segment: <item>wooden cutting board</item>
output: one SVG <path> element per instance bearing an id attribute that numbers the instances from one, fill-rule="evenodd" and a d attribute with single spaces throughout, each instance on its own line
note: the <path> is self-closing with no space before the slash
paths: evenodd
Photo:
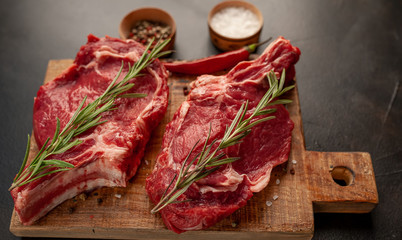
<path id="1" fill-rule="evenodd" d="M 320 152 L 306 151 L 305 146 L 297 87 L 291 93 L 292 104 L 287 105 L 291 118 L 295 124 L 292 136 L 292 148 L 288 162 L 274 169 L 268 187 L 253 196 L 246 206 L 207 230 L 186 232 L 179 235 L 166 229 L 159 214 L 153 215 L 149 213 L 153 205 L 145 192 L 145 179 L 152 171 L 160 146 L 165 127 L 179 106 L 185 99 L 185 93 L 188 83 L 195 77 L 172 75 L 169 79 L 170 96 L 168 110 L 162 122 L 154 132 L 146 150 L 145 156 L 135 177 L 131 180 L 126 188 L 102 188 L 87 194 L 82 194 L 61 204 L 32 226 L 23 226 L 14 212 L 11 220 L 10 231 L 18 236 L 41 237 L 145 239 L 231 239 L 265 239 L 269 238 L 280 239 L 311 239 L 314 231 L 314 212 L 359 213 L 369 213 L 378 203 L 378 196 L 370 154 L 363 152 Z M 72 64 L 72 60 L 50 60 L 45 78 L 46 83 Z M 35 154 L 36 146 L 33 142 L 31 154 Z"/>

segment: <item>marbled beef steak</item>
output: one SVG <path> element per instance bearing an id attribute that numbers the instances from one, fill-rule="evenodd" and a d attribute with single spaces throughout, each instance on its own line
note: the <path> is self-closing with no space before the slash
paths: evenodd
<path id="1" fill-rule="evenodd" d="M 167 71 L 157 59 L 147 68 L 143 71 L 143 75 L 132 80 L 135 85 L 129 92 L 148 94 L 143 98 L 119 98 L 116 102 L 116 110 L 102 113 L 102 120 L 108 121 L 82 134 L 78 137 L 83 143 L 63 153 L 52 157 L 71 163 L 76 167 L 71 170 L 52 174 L 20 187 L 13 189 L 11 193 L 15 203 L 15 209 L 22 223 L 28 225 L 39 219 L 56 206 L 66 200 L 82 192 L 105 186 L 109 187 L 126 186 L 126 182 L 135 174 L 152 131 L 159 123 L 166 112 L 168 101 Z M 56 128 L 56 118 L 60 118 L 62 130 L 86 95 L 88 102 L 94 100 L 102 94 L 117 74 L 124 61 L 125 66 L 120 77 L 120 81 L 128 71 L 128 63 L 132 64 L 136 62 L 145 50 L 143 46 L 131 40 L 127 41 L 109 37 L 101 38 L 89 34 L 87 44 L 81 47 L 72 66 L 52 81 L 40 87 L 34 102 L 33 125 L 35 138 L 39 148 L 44 144 L 47 138 L 52 138 Z"/>
<path id="2" fill-rule="evenodd" d="M 198 140 L 200 140 L 189 159 L 193 158 L 202 148 L 206 140 L 210 126 L 212 126 L 210 141 L 223 138 L 226 126 L 230 125 L 241 105 L 247 100 L 249 101 L 249 116 L 268 88 L 267 73 L 272 70 L 279 75 L 286 68 L 286 80 L 294 79 L 295 74 L 294 65 L 299 60 L 300 50 L 296 47 L 292 46 L 288 40 L 279 37 L 256 60 L 240 63 L 224 76 L 203 75 L 191 84 L 191 90 L 186 100 L 180 107 L 175 114 L 172 121 L 168 124 L 163 138 L 162 149 L 152 173 L 147 179 L 146 188 L 151 200 L 157 204 L 174 176 L 178 173 L 185 159 Z M 186 192 L 176 200 L 184 202 L 171 204 L 160 211 L 164 222 L 168 228 L 178 233 L 191 230 L 198 230 L 208 228 L 246 204 L 247 200 L 251 198 L 254 192 L 259 192 L 268 185 L 272 168 L 288 160 L 291 144 L 291 135 L 293 124 L 285 107 L 281 105 L 276 105 L 275 119 L 263 123 L 254 127 L 251 134 L 244 138 L 242 143 L 225 149 L 226 157 L 241 157 L 238 161 L 225 165 L 207 177 L 192 184 Z"/>

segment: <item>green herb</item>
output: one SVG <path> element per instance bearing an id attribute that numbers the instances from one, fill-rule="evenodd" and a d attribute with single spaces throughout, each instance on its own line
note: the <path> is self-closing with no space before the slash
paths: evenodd
<path id="1" fill-rule="evenodd" d="M 226 130 L 224 135 L 216 149 L 212 151 L 213 145 L 219 141 L 215 138 L 207 147 L 207 143 L 210 140 L 211 126 L 206 140 L 201 151 L 189 162 L 189 159 L 199 141 L 193 147 L 184 161 L 178 174 L 175 175 L 166 189 L 159 202 L 151 211 L 151 213 L 156 213 L 168 205 L 174 203 L 184 202 L 175 200 L 184 193 L 195 182 L 207 176 L 220 168 L 221 166 L 238 160 L 238 157 L 225 157 L 225 155 L 221 150 L 234 145 L 241 143 L 241 140 L 249 134 L 254 126 L 261 123 L 269 120 L 275 118 L 275 116 L 269 116 L 253 121 L 254 117 L 270 114 L 276 112 L 275 108 L 266 109 L 266 107 L 279 104 L 286 104 L 291 102 L 291 100 L 285 99 L 277 99 L 277 98 L 295 87 L 292 85 L 284 88 L 285 76 L 285 70 L 283 70 L 279 83 L 273 70 L 267 74 L 268 80 L 270 87 L 258 104 L 248 119 L 244 119 L 248 108 L 248 100 L 240 108 L 232 122 Z M 175 180 L 177 181 L 169 192 L 169 190 Z M 192 170 L 189 169 L 193 166 Z"/>
<path id="2" fill-rule="evenodd" d="M 140 76 L 140 72 L 156 59 L 169 53 L 168 51 L 160 52 L 167 44 L 171 40 L 169 39 L 157 44 L 149 53 L 149 49 L 153 41 L 149 44 L 140 59 L 131 67 L 129 63 L 129 71 L 120 83 L 115 84 L 121 73 L 124 65 L 124 62 L 115 78 L 102 95 L 84 107 L 87 97 L 84 98 L 78 108 L 64 128 L 60 132 L 60 121 L 57 117 L 57 124 L 55 133 L 49 145 L 50 138 L 47 139 L 31 163 L 26 168 L 30 147 L 30 137 L 28 134 L 28 141 L 24 159 L 21 167 L 18 173 L 14 179 L 9 191 L 17 187 L 22 186 L 37 179 L 56 172 L 67 171 L 75 167 L 74 165 L 64 161 L 56 159 L 48 159 L 53 155 L 60 154 L 65 152 L 75 146 L 79 145 L 81 141 L 74 138 L 86 131 L 105 122 L 101 120 L 101 114 L 104 112 L 115 110 L 115 99 L 123 97 L 138 98 L 147 96 L 146 94 L 136 93 L 124 93 L 133 87 L 134 83 L 129 82 L 132 78 Z"/>

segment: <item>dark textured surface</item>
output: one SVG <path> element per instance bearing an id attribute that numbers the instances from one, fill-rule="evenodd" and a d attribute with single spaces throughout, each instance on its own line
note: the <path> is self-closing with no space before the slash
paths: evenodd
<path id="1" fill-rule="evenodd" d="M 402 239 L 402 130 L 402 94 L 400 88 L 402 76 L 402 4 L 400 0 L 390 1 L 319 1 L 263 1 L 252 1 L 262 12 L 265 19 L 261 39 L 283 35 L 302 50 L 301 59 L 296 68 L 307 150 L 324 151 L 363 151 L 371 153 L 378 189 L 380 204 L 369 214 L 315 214 L 315 239 Z M 20 239 L 11 234 L 8 229 L 13 206 L 12 200 L 7 190 L 22 161 L 26 143 L 26 137 L 31 131 L 33 97 L 42 83 L 49 59 L 74 58 L 80 46 L 86 42 L 86 35 L 90 33 L 100 36 L 107 35 L 118 37 L 118 26 L 122 17 L 131 10 L 143 6 L 156 6 L 169 12 L 175 18 L 177 25 L 176 52 L 172 57 L 179 59 L 194 59 L 218 53 L 209 40 L 206 21 L 209 10 L 219 1 L 160 0 L 144 1 L 78 1 L 5 1 L 0 2 L 0 107 L 1 111 L 0 160 L 0 204 L 1 212 L 0 239 Z"/>

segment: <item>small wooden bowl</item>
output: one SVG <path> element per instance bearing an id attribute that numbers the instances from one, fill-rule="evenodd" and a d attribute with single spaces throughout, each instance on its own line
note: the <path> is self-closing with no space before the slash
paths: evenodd
<path id="1" fill-rule="evenodd" d="M 120 24 L 119 29 L 120 38 L 125 40 L 126 39 L 130 39 L 129 35 L 136 22 L 141 20 L 145 20 L 163 23 L 171 27 L 172 31 L 169 37 L 171 40 L 165 47 L 162 51 L 172 50 L 174 47 L 175 38 L 176 34 L 176 24 L 172 16 L 168 13 L 162 9 L 149 7 L 150 8 L 143 8 L 137 9 L 127 14 L 122 20 Z M 159 39 L 155 39 L 156 42 Z"/>
<path id="2" fill-rule="evenodd" d="M 213 44 L 219 49 L 223 51 L 229 51 L 238 49 L 247 45 L 253 44 L 258 42 L 263 25 L 263 17 L 259 9 L 250 3 L 243 1 L 225 1 L 218 4 L 209 12 L 208 19 L 208 24 L 210 37 Z M 250 10 L 257 16 L 259 23 L 259 27 L 258 31 L 250 36 L 242 38 L 234 38 L 225 36 L 221 34 L 214 30 L 211 26 L 211 22 L 212 18 L 215 14 L 223 9 L 229 7 L 241 7 Z"/>

